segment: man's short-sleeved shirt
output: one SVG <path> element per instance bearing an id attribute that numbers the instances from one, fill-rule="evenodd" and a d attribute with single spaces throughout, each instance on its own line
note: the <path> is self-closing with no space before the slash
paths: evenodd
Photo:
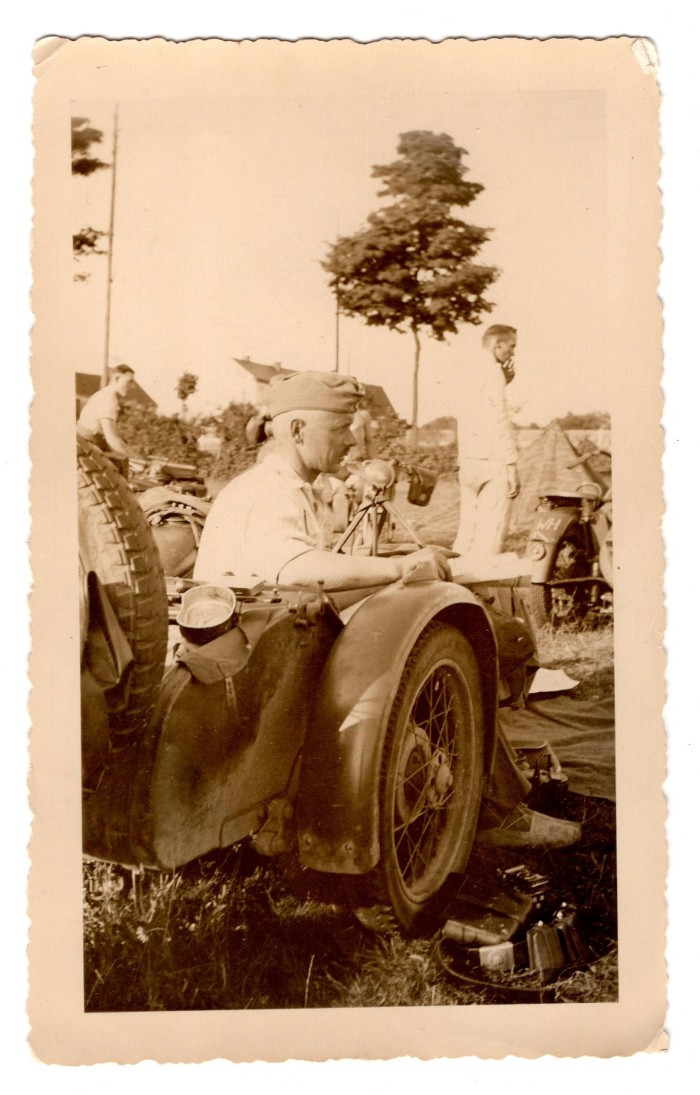
<path id="1" fill-rule="evenodd" d="M 113 388 L 106 386 L 98 391 L 88 399 L 79 416 L 78 425 L 82 434 L 91 440 L 104 439 L 101 423 L 102 419 L 109 419 L 116 422 L 119 411 L 119 400 L 116 392 Z"/>
<path id="2" fill-rule="evenodd" d="M 256 576 L 270 582 L 277 581 L 284 566 L 293 559 L 311 550 L 328 548 L 329 544 L 321 518 L 319 497 L 282 456 L 272 451 L 260 462 L 230 482 L 217 496 L 206 519 L 198 552 L 194 573 L 196 580 L 212 580 L 227 573 Z"/>

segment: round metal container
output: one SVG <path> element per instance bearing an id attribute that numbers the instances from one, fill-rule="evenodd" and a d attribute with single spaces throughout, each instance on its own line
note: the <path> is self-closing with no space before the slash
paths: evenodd
<path id="1" fill-rule="evenodd" d="M 177 617 L 177 623 L 184 639 L 198 645 L 203 645 L 222 635 L 232 627 L 236 614 L 236 597 L 232 590 L 222 586 L 205 585 L 192 588 L 183 593 L 180 611 Z"/>

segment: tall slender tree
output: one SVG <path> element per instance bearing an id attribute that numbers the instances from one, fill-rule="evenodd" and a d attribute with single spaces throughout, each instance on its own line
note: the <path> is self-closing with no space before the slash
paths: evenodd
<path id="1" fill-rule="evenodd" d="M 495 267 L 478 265 L 473 261 L 492 230 L 465 223 L 452 210 L 469 206 L 484 188 L 464 178 L 468 170 L 462 159 L 467 150 L 456 146 L 451 136 L 419 130 L 400 134 L 398 147 L 399 159 L 387 165 L 374 165 L 371 174 L 384 182 L 377 195 L 394 200 L 368 216 L 367 226 L 351 236 L 339 237 L 330 248 L 322 267 L 331 275 L 330 284 L 342 314 L 362 317 L 368 325 L 387 327 L 412 336 L 414 346 L 411 448 L 417 448 L 418 390 L 422 331 L 440 341 L 457 332 L 459 323 L 480 324 L 482 312 L 490 312 L 493 306 L 483 295 L 499 274 Z"/>

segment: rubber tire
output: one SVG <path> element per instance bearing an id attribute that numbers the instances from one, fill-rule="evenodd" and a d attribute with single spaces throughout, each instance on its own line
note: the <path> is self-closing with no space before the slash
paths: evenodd
<path id="1" fill-rule="evenodd" d="M 578 623 L 585 617 L 587 609 L 585 605 L 580 603 L 574 605 L 571 612 L 565 618 L 552 615 L 553 601 L 552 588 L 542 584 L 532 584 L 530 590 L 530 609 L 534 624 L 539 628 L 550 626 L 557 628 L 568 623 Z M 579 530 L 574 526 L 563 538 L 558 547 L 551 573 L 551 578 L 566 577 L 561 571 L 559 560 L 562 551 L 566 545 L 571 545 L 577 551 L 585 551 L 585 544 Z M 575 567 L 573 577 L 583 577 L 587 572 L 587 565 Z M 577 588 L 583 593 L 583 587 Z"/>
<path id="2" fill-rule="evenodd" d="M 549 587 L 539 584 L 533 584 L 530 590 L 529 605 L 532 618 L 534 625 L 539 629 L 546 627 L 551 623 L 551 591 Z"/>
<path id="3" fill-rule="evenodd" d="M 162 566 L 145 517 L 135 497 L 126 482 L 103 453 L 93 444 L 78 437 L 78 508 L 82 565 L 95 572 L 104 588 L 134 654 L 127 704 L 124 710 L 110 713 L 110 729 L 122 738 L 138 732 L 145 726 L 153 709 L 162 678 L 166 654 L 168 627 L 168 605 Z"/>
<path id="4" fill-rule="evenodd" d="M 453 627 L 436 620 L 426 628 L 415 645 L 405 666 L 387 726 L 380 789 L 380 860 L 376 868 L 361 881 L 365 903 L 388 904 L 396 921 L 407 931 L 416 931 L 427 922 L 450 875 L 465 868 L 473 842 L 480 808 L 483 778 L 483 715 L 479 669 L 473 650 L 463 634 Z M 411 755 L 422 752 L 415 732 L 410 731 L 414 744 L 412 750 L 407 736 L 414 708 L 426 684 L 437 673 L 447 681 L 457 715 L 453 730 L 458 759 L 451 766 L 453 797 L 448 806 L 437 806 L 434 811 L 435 825 L 441 817 L 446 823 L 439 833 L 436 850 L 419 877 L 412 882 L 406 880 L 395 832 L 395 815 L 406 809 L 408 795 L 416 796 L 416 783 L 401 777 L 409 767 Z M 417 770 L 425 767 L 425 754 Z"/>

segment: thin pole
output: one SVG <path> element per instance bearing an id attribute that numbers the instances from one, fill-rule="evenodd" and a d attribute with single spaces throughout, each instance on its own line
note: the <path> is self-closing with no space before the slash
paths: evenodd
<path id="1" fill-rule="evenodd" d="M 106 386 L 109 381 L 109 357 L 110 337 L 112 282 L 114 225 L 118 137 L 118 104 L 115 105 L 112 161 L 112 178 L 108 235 L 108 254 L 107 287 L 104 356 L 102 376 L 102 387 Z"/>
<path id="2" fill-rule="evenodd" d="M 336 301 L 335 322 L 335 362 L 334 371 L 339 373 L 339 348 L 340 316 L 339 297 L 337 288 L 336 287 L 335 297 Z M 339 212 L 336 210 L 336 237 L 339 237 Z"/>

